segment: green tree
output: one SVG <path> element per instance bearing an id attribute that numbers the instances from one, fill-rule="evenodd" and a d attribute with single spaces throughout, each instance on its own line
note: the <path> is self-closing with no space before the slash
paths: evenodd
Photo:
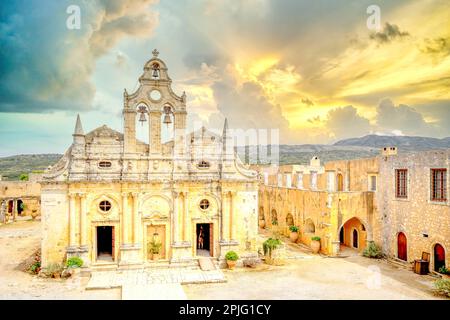
<path id="1" fill-rule="evenodd" d="M 20 173 L 19 180 L 24 181 L 28 181 L 29 179 L 29 175 L 26 173 L 22 173 L 21 175 Z"/>

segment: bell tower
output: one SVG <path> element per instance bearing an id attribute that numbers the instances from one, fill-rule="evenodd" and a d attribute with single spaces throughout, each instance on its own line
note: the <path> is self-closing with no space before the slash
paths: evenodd
<path id="1" fill-rule="evenodd" d="M 169 140 L 173 140 L 173 151 L 179 153 L 184 153 L 185 147 L 185 143 L 184 139 L 186 126 L 186 96 L 184 92 L 181 97 L 174 93 L 171 87 L 172 81 L 168 74 L 168 70 L 165 62 L 160 59 L 158 50 L 152 50 L 152 58 L 146 62 L 143 69 L 143 73 L 139 79 L 139 88 L 133 93 L 129 95 L 125 92 L 124 95 L 124 110 L 125 152 L 129 151 L 136 150 L 136 116 L 139 115 L 139 121 L 143 123 L 148 121 L 149 131 L 149 156 L 163 156 L 162 133 L 163 126 L 173 126 L 173 132 Z"/>

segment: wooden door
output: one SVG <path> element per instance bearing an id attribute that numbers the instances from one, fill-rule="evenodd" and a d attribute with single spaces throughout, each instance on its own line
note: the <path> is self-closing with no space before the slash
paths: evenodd
<path id="1" fill-rule="evenodd" d="M 339 173 L 337 176 L 337 191 L 343 191 L 344 187 L 342 186 L 344 186 L 343 175 Z"/>
<path id="2" fill-rule="evenodd" d="M 115 258 L 115 228 L 113 225 L 111 228 L 111 242 L 112 240 L 111 247 L 111 253 L 112 259 L 114 262 Z"/>
<path id="3" fill-rule="evenodd" d="M 445 266 L 445 251 L 442 245 L 438 244 L 436 244 L 434 248 L 434 271 L 438 272 L 441 267 Z"/>
<path id="4" fill-rule="evenodd" d="M 165 230 L 165 225 L 149 225 L 147 228 L 147 247 L 148 249 L 149 243 L 150 242 L 154 241 L 153 240 L 162 242 L 161 243 L 161 248 L 160 255 L 161 259 L 166 259 L 166 249 L 165 240 L 166 234 Z M 147 254 L 148 259 L 152 259 L 151 254 L 147 249 Z"/>
<path id="5" fill-rule="evenodd" d="M 213 228 L 213 223 L 210 223 L 209 226 L 209 244 L 210 256 L 213 257 L 213 256 L 214 250 L 213 252 L 214 245 Z"/>
<path id="6" fill-rule="evenodd" d="M 398 258 L 401 260 L 407 261 L 407 241 L 406 237 L 404 233 L 400 232 L 398 235 Z"/>

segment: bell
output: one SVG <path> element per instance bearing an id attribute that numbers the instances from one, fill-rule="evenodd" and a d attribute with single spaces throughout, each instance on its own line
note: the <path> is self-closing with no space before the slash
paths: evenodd
<path id="1" fill-rule="evenodd" d="M 155 69 L 157 68 L 153 69 L 152 77 L 155 78 L 159 78 L 159 74 L 157 69 Z"/>
<path id="2" fill-rule="evenodd" d="M 139 120 L 141 123 L 142 126 L 143 124 L 146 120 L 145 113 L 141 112 L 140 115 Z"/>
<path id="3" fill-rule="evenodd" d="M 165 114 L 163 122 L 164 123 L 167 125 L 171 123 L 172 122 L 169 114 Z"/>

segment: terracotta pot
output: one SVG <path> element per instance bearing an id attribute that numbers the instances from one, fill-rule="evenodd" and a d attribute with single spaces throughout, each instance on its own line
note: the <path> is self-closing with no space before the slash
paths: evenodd
<path id="1" fill-rule="evenodd" d="M 318 253 L 320 250 L 320 241 L 314 240 L 312 240 L 310 245 L 312 250 L 313 250 L 314 253 Z"/>
<path id="2" fill-rule="evenodd" d="M 265 220 L 259 220 L 259 226 L 260 228 L 264 228 L 265 226 Z"/>
<path id="3" fill-rule="evenodd" d="M 159 260 L 160 258 L 160 254 L 159 253 L 157 254 L 153 253 L 152 255 L 152 259 L 155 260 Z"/>
<path id="4" fill-rule="evenodd" d="M 231 270 L 235 268 L 236 264 L 236 261 L 226 260 L 226 262 L 229 270 L 230 268 Z"/>
<path id="5" fill-rule="evenodd" d="M 292 242 L 296 243 L 296 242 L 298 238 L 299 237 L 298 232 L 290 232 L 290 233 L 289 237 Z"/>

